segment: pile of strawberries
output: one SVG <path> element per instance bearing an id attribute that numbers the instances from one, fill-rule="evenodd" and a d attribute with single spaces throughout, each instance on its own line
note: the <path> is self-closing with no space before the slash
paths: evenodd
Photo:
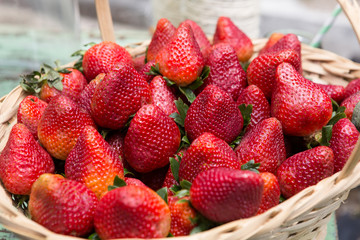
<path id="1" fill-rule="evenodd" d="M 132 58 L 126 49 L 113 42 L 103 42 L 91 46 L 73 68 L 55 69 L 48 65 L 24 77 L 21 86 L 30 93 L 20 104 L 16 123 L 12 128 L 8 142 L 0 157 L 0 178 L 5 188 L 17 199 L 25 199 L 31 219 L 59 234 L 105 239 L 116 238 L 154 238 L 186 235 L 206 230 L 224 223 L 260 214 L 290 197 L 342 169 L 357 141 L 359 132 L 351 120 L 359 115 L 360 79 L 352 81 L 347 87 L 316 84 L 302 76 L 301 45 L 295 34 L 273 34 L 258 56 L 253 56 L 253 43 L 228 17 L 219 17 L 212 44 L 197 23 L 187 19 L 176 28 L 165 18 L 159 21 L 145 56 Z"/>

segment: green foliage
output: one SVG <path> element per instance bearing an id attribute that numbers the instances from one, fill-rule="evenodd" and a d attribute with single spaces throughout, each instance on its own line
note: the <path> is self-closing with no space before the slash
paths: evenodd
<path id="1" fill-rule="evenodd" d="M 108 191 L 114 190 L 114 189 L 125 186 L 127 185 L 125 181 L 118 176 L 115 176 L 114 180 L 113 185 L 108 186 Z"/>
<path id="2" fill-rule="evenodd" d="M 241 166 L 241 170 L 247 170 L 252 171 L 258 173 L 259 173 L 258 168 L 259 170 L 260 164 L 261 163 L 255 163 L 255 161 L 254 160 L 250 160 L 250 161 L 246 163 Z"/>
<path id="3" fill-rule="evenodd" d="M 354 108 L 352 117 L 351 121 L 355 126 L 358 131 L 360 131 L 360 102 L 359 102 L 355 105 L 355 108 Z"/>
<path id="4" fill-rule="evenodd" d="M 156 192 L 168 205 L 168 191 L 167 187 L 164 187 L 160 189 Z"/>

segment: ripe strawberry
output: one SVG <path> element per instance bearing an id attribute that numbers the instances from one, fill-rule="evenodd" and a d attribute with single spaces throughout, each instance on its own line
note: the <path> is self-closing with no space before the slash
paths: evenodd
<path id="1" fill-rule="evenodd" d="M 243 89 L 247 86 L 246 74 L 238 60 L 235 50 L 227 43 L 219 43 L 211 47 L 206 64 L 204 64 L 210 67 L 210 73 L 201 86 L 197 91 L 200 92 L 208 85 L 215 85 L 226 92 L 236 101 L 242 89 Z"/>
<path id="2" fill-rule="evenodd" d="M 277 118 L 281 123 L 283 128 L 284 134 L 298 136 L 307 136 L 322 128 L 330 119 L 332 115 L 332 105 L 331 100 L 324 90 L 323 90 L 310 81 L 306 79 L 300 74 L 296 70 L 293 66 L 288 63 L 282 63 L 277 68 L 275 85 L 271 100 L 271 115 Z"/>
<path id="3" fill-rule="evenodd" d="M 133 185 L 142 186 L 146 186 L 143 182 L 138 179 L 134 178 L 125 177 L 125 181 L 127 185 Z"/>
<path id="4" fill-rule="evenodd" d="M 82 131 L 74 147 L 67 157 L 65 164 L 65 174 L 67 178 L 83 183 L 91 190 L 95 193 L 98 198 L 101 198 L 108 190 L 108 186 L 114 182 L 115 175 L 124 180 L 124 171 L 122 161 L 116 152 L 103 138 L 93 126 L 85 126 Z"/>
<path id="5" fill-rule="evenodd" d="M 138 56 L 134 58 L 133 59 L 133 65 L 134 67 L 138 72 L 144 67 L 145 63 L 145 55 L 142 55 Z"/>
<path id="6" fill-rule="evenodd" d="M 243 104 L 247 105 L 251 104 L 252 106 L 252 110 L 250 122 L 245 130 L 248 131 L 258 124 L 260 122 L 265 119 L 270 117 L 270 105 L 263 92 L 255 85 L 251 85 L 242 90 L 236 102 L 237 106 Z"/>
<path id="7" fill-rule="evenodd" d="M 214 32 L 213 45 L 221 42 L 230 44 L 235 50 L 237 54 L 238 58 L 240 62 L 247 62 L 251 57 L 253 53 L 253 45 L 251 39 L 234 24 L 231 19 L 227 17 L 222 16 L 218 18 L 215 34 Z"/>
<path id="8" fill-rule="evenodd" d="M 265 52 L 265 50 L 261 53 L 264 54 L 271 54 L 277 53 L 284 50 L 291 49 L 295 50 L 298 54 L 300 63 L 301 61 L 301 43 L 298 38 L 295 34 L 286 34 L 286 35 L 279 39 L 273 46 L 269 47 Z"/>
<path id="9" fill-rule="evenodd" d="M 109 144 L 115 151 L 122 160 L 124 167 L 125 168 L 126 168 L 124 164 L 127 164 L 126 160 L 125 162 L 124 149 L 124 145 L 125 133 L 122 131 L 112 131 L 114 132 L 110 132 L 106 137 L 106 140 Z"/>
<path id="10" fill-rule="evenodd" d="M 273 33 L 272 33 L 269 38 L 264 47 L 259 51 L 259 55 L 263 54 L 265 52 L 271 47 L 279 40 L 283 37 L 284 37 L 284 34 L 280 33 L 275 33 L 277 32 Z"/>
<path id="11" fill-rule="evenodd" d="M 158 107 L 156 105 L 150 104 L 142 107 L 135 115 L 131 122 L 124 141 L 124 151 L 127 162 L 138 172 L 148 172 L 166 166 L 169 162 L 169 158 L 175 154 L 180 144 L 181 138 L 179 129 L 174 121 L 170 118 Z"/>
<path id="12" fill-rule="evenodd" d="M 316 85 L 323 89 L 328 95 L 328 96 L 339 104 L 343 101 L 345 94 L 345 89 L 343 86 L 339 85 L 328 85 L 316 83 Z"/>
<path id="13" fill-rule="evenodd" d="M 45 109 L 48 104 L 44 101 L 40 100 L 37 96 L 29 95 L 21 101 L 17 113 L 17 121 L 18 123 L 22 123 L 28 128 L 35 138 L 37 140 L 38 138 L 37 133 L 37 129 L 41 116 L 43 113 Z"/>
<path id="14" fill-rule="evenodd" d="M 39 98 L 49 103 L 51 99 L 60 94 L 66 95 L 68 97 L 75 101 L 86 86 L 87 85 L 87 81 L 84 76 L 79 70 L 71 68 L 67 68 L 66 70 L 71 72 L 67 73 L 63 73 L 61 72 L 59 73 L 62 78 L 61 82 L 63 87 L 62 91 L 59 90 L 54 87 L 50 87 L 50 85 L 46 82 L 42 85 L 39 96 Z"/>
<path id="15" fill-rule="evenodd" d="M 211 133 L 205 132 L 200 136 L 192 142 L 192 143 L 185 153 L 180 163 L 179 172 L 179 181 L 186 180 L 192 182 L 198 174 L 204 171 L 212 168 L 225 167 L 235 169 L 240 169 L 241 165 L 235 153 L 229 145 L 224 141 L 218 138 Z"/>
<path id="16" fill-rule="evenodd" d="M 156 61 L 153 60 L 149 61 L 138 71 L 142 78 L 144 78 L 149 84 L 155 76 L 156 75 L 151 75 L 145 74 L 149 72 L 150 72 L 151 68 L 151 67 L 155 67 L 155 62 Z"/>
<path id="17" fill-rule="evenodd" d="M 193 31 L 190 25 L 186 23 L 181 23 L 177 29 L 175 33 L 168 43 L 168 44 L 163 47 L 156 57 L 155 62 L 159 64 L 159 70 L 161 74 L 174 82 L 179 86 L 185 86 L 190 84 L 194 81 L 200 76 L 204 66 L 204 59 L 199 46 L 195 39 Z"/>
<path id="18" fill-rule="evenodd" d="M 184 125 L 189 140 L 192 141 L 205 132 L 209 132 L 229 143 L 233 141 L 241 132 L 243 125 L 243 119 L 240 111 L 231 96 L 215 85 L 208 85 L 196 98 L 189 108 L 186 115 Z"/>
<path id="19" fill-rule="evenodd" d="M 195 38 L 205 59 L 207 58 L 209 48 L 211 47 L 210 41 L 208 39 L 206 35 L 200 26 L 195 22 L 189 19 L 188 19 L 184 21 L 184 22 L 188 23 L 191 27 L 193 31 L 194 35 Z"/>
<path id="20" fill-rule="evenodd" d="M 141 186 L 128 185 L 123 187 L 117 188 L 107 193 L 100 201 L 95 213 L 94 223 L 96 232 L 102 240 L 117 238 L 158 238 L 165 237 L 169 234 L 171 217 L 169 208 L 165 201 L 152 190 L 147 187 Z"/>
<path id="21" fill-rule="evenodd" d="M 191 231 L 195 226 L 195 225 L 191 220 L 191 219 L 195 219 L 196 215 L 196 211 L 190 206 L 189 201 L 189 196 L 186 196 L 179 199 L 179 198 L 175 196 L 172 196 L 168 197 L 168 203 L 171 214 L 171 224 L 170 233 L 174 236 L 185 236 L 189 235 Z"/>
<path id="22" fill-rule="evenodd" d="M 52 99 L 43 113 L 38 126 L 38 137 L 40 142 L 49 153 L 54 157 L 61 160 L 65 160 L 75 144 L 78 137 L 84 127 L 89 125 L 95 127 L 95 125 L 89 114 L 85 110 L 81 108 L 73 101 L 67 97 L 62 95 L 59 95 Z"/>
<path id="23" fill-rule="evenodd" d="M 76 236 L 84 236 L 92 232 L 95 210 L 98 204 L 98 200 L 93 192 L 87 188 L 84 184 L 71 180 L 63 178 L 61 175 L 49 174 L 42 174 L 33 185 L 30 197 L 29 206 L 29 211 L 33 220 L 52 231 L 60 234 Z"/>
<path id="24" fill-rule="evenodd" d="M 359 137 L 359 133 L 353 123 L 347 118 L 343 118 L 338 121 L 332 128 L 332 134 L 329 147 L 333 150 L 334 154 L 334 173 L 335 173 L 341 170 L 347 161 L 356 144 Z"/>
<path id="25" fill-rule="evenodd" d="M 169 164 L 168 163 L 165 167 L 159 168 L 156 169 L 150 172 L 143 173 L 135 172 L 137 171 L 132 171 L 138 179 L 146 185 L 146 186 L 155 191 L 156 191 L 163 187 L 162 186 L 169 168 Z"/>
<path id="26" fill-rule="evenodd" d="M 50 155 L 41 147 L 32 134 L 24 124 L 18 123 L 12 127 L 9 138 L 0 156 L 0 178 L 7 190 L 14 194 L 29 195 L 31 190 L 32 185 L 41 174 L 54 172 L 54 164 Z"/>
<path id="27" fill-rule="evenodd" d="M 238 157 L 241 164 L 245 164 L 251 160 L 253 160 L 257 163 L 261 163 L 258 171 L 264 172 L 268 172 L 275 173 L 277 168 L 286 158 L 286 153 L 283 133 L 281 123 L 277 119 L 272 117 L 262 121 L 258 124 L 252 129 L 247 132 L 241 140 L 240 144 L 236 147 L 235 151 Z"/>
<path id="28" fill-rule="evenodd" d="M 357 92 L 351 95 L 343 100 L 340 106 L 344 106 L 345 108 L 345 113 L 348 119 L 352 119 L 353 112 L 356 105 L 360 100 L 360 91 Z"/>
<path id="29" fill-rule="evenodd" d="M 91 100 L 94 94 L 96 88 L 100 82 L 104 79 L 105 75 L 106 74 L 99 74 L 95 79 L 91 80 L 87 86 L 85 88 L 80 94 L 78 98 L 77 97 L 76 102 L 79 106 L 80 107 L 84 108 L 90 115 L 91 111 Z"/>
<path id="30" fill-rule="evenodd" d="M 147 83 L 136 71 L 132 66 L 124 63 L 120 63 L 113 68 L 98 85 L 91 101 L 91 114 L 95 122 L 100 126 L 105 128 L 116 129 L 123 128 L 130 116 L 135 113 L 144 105 L 151 102 L 150 89 Z"/>
<path id="31" fill-rule="evenodd" d="M 360 78 L 356 79 L 355 79 L 349 82 L 349 83 L 345 88 L 344 99 L 345 99 L 357 92 L 360 91 Z"/>
<path id="32" fill-rule="evenodd" d="M 261 89 L 267 99 L 270 99 L 273 89 L 276 76 L 276 70 L 277 66 L 284 62 L 290 63 L 294 66 L 297 71 L 301 71 L 301 62 L 298 53 L 294 50 L 289 49 L 287 50 L 281 51 L 277 53 L 266 54 L 260 55 L 253 60 L 249 65 L 247 71 L 247 75 L 248 85 L 255 85 Z"/>
<path id="33" fill-rule="evenodd" d="M 276 174 L 279 182 L 282 195 L 286 198 L 289 198 L 299 192 L 308 187 L 316 184 L 323 179 L 332 175 L 334 170 L 334 154 L 330 147 L 323 146 L 319 146 L 312 149 L 307 150 L 296 154 L 286 159 L 279 167 Z"/>
<path id="34" fill-rule="evenodd" d="M 280 198 L 280 187 L 277 179 L 275 175 L 271 173 L 267 172 L 261 172 L 260 175 L 264 182 L 264 190 L 262 196 L 261 202 L 258 213 L 256 214 L 260 214 L 275 206 L 279 204 Z"/>
<path id="35" fill-rule="evenodd" d="M 167 84 L 165 80 L 160 76 L 157 76 L 151 81 L 150 86 L 151 95 L 153 103 L 153 104 L 157 106 L 168 116 L 173 113 L 178 112 L 177 108 L 175 104 L 176 97 L 172 90 Z"/>
<path id="36" fill-rule="evenodd" d="M 147 62 L 155 60 L 155 59 L 157 55 L 164 46 L 169 42 L 171 38 L 175 33 L 176 29 L 173 25 L 169 20 L 165 18 L 160 18 L 162 19 L 158 20 L 156 28 L 149 45 L 147 50 L 146 57 Z"/>
<path id="37" fill-rule="evenodd" d="M 243 218 L 247 218 L 253 216 L 258 212 L 262 196 L 264 185 L 263 181 L 259 174 L 251 171 L 245 171 L 236 169 L 218 168 L 214 168 L 200 173 L 195 179 L 190 189 L 190 200 L 192 205 L 203 215 L 210 220 L 220 223 L 228 222 Z"/>
<path id="38" fill-rule="evenodd" d="M 104 41 L 94 45 L 88 49 L 85 53 L 83 57 L 82 65 L 84 74 L 88 82 L 95 78 L 98 74 L 103 73 L 107 73 L 113 69 L 117 63 L 125 63 L 133 66 L 133 62 L 131 56 L 125 48 L 113 42 Z"/>

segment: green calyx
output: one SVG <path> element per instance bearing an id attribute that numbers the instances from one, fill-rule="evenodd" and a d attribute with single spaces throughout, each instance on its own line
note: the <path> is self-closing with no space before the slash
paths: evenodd
<path id="1" fill-rule="evenodd" d="M 85 53 L 87 50 L 80 49 L 80 50 L 75 51 L 72 55 L 71 53 L 71 57 L 79 57 L 79 58 L 74 64 L 73 68 L 74 68 L 82 72 L 83 72 L 82 64 L 83 60 L 83 57 Z M 97 43 L 91 42 L 84 45 L 86 47 L 91 47 L 95 45 Z"/>
<path id="2" fill-rule="evenodd" d="M 242 104 L 238 106 L 243 118 L 243 127 L 242 132 L 228 145 L 234 149 L 240 142 L 246 131 L 247 126 L 250 124 L 252 111 L 253 109 L 253 105 L 251 104 L 245 105 L 247 104 Z"/>
<path id="3" fill-rule="evenodd" d="M 261 164 L 259 163 L 255 163 L 255 161 L 254 160 L 250 160 L 250 161 L 246 163 L 241 166 L 241 170 L 245 170 L 252 171 L 256 173 L 260 173 L 259 172 L 258 170 Z"/>
<path id="4" fill-rule="evenodd" d="M 125 186 L 127 185 L 125 181 L 118 176 L 116 175 L 114 179 L 113 185 L 108 186 L 108 191 L 114 190 L 114 189 Z"/>

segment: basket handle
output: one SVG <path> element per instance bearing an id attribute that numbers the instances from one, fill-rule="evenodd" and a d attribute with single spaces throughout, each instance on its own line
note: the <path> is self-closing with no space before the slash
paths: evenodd
<path id="1" fill-rule="evenodd" d="M 343 10 L 349 21 L 350 22 L 360 44 L 360 9 L 359 5 L 356 0 L 337 0 L 338 2 L 341 6 Z M 355 146 L 355 147 L 347 162 L 337 178 L 335 182 L 337 182 L 336 183 L 352 174 L 353 170 L 359 161 L 360 157 L 360 137 Z"/>
<path id="2" fill-rule="evenodd" d="M 95 0 L 95 4 L 97 16 L 97 18 L 100 30 L 101 36 L 103 41 L 110 41 L 114 42 L 116 41 L 114 33 L 112 18 L 111 14 L 110 7 L 108 0 Z"/>

